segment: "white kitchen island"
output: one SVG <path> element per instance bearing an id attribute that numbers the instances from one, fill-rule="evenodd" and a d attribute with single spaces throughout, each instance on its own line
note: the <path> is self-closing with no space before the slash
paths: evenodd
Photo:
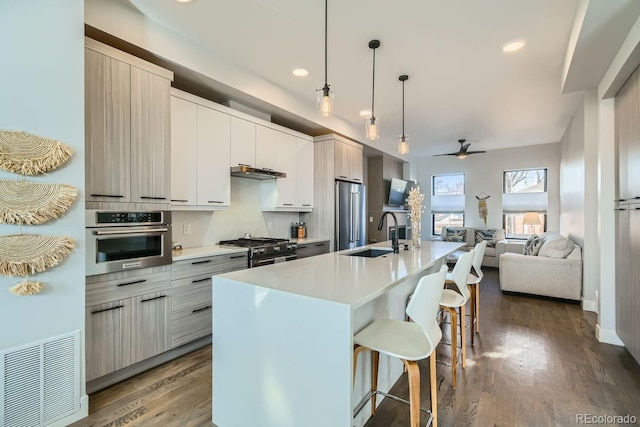
<path id="1" fill-rule="evenodd" d="M 370 372 L 368 356 L 359 361 L 355 388 L 352 383 L 353 355 L 353 335 L 377 318 L 404 318 L 406 299 L 423 275 L 438 269 L 447 255 L 462 247 L 458 242 L 424 241 L 421 248 L 373 258 L 346 255 L 367 248 L 391 247 L 389 242 L 221 275 L 213 277 L 213 423 L 219 427 L 346 427 L 363 425 L 371 412 L 368 404 L 354 420 L 352 411 L 370 389 Z M 388 390 L 402 373 L 402 364 L 396 359 L 380 357 L 379 389 Z"/>

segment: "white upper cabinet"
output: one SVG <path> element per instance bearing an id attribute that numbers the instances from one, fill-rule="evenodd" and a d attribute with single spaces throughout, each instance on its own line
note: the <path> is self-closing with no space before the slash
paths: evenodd
<path id="1" fill-rule="evenodd" d="M 230 116 L 221 112 L 198 105 L 198 131 L 197 176 L 197 204 L 201 206 L 211 206 L 212 208 L 229 207 L 230 203 Z"/>
<path id="2" fill-rule="evenodd" d="M 310 209 L 313 207 L 314 193 L 314 145 L 312 141 L 308 141 L 297 137 L 297 202 L 302 209 Z"/>
<path id="3" fill-rule="evenodd" d="M 255 146 L 256 142 L 256 124 L 250 121 L 242 119 L 237 117 L 231 116 L 231 149 L 230 162 L 232 166 L 244 165 L 254 167 L 256 166 L 256 150 Z"/>
<path id="4" fill-rule="evenodd" d="M 311 211 L 313 206 L 314 154 L 313 142 L 284 132 L 277 132 L 277 160 L 276 167 L 278 171 L 286 173 L 286 177 L 273 180 L 267 180 L 262 183 L 262 202 L 263 210 L 272 211 Z"/>
<path id="5" fill-rule="evenodd" d="M 260 125 L 256 125 L 255 154 L 255 165 L 257 168 L 276 171 L 277 169 L 278 160 L 277 149 L 277 135 L 279 132 L 273 129 Z"/>
<path id="6" fill-rule="evenodd" d="M 208 210 L 225 209 L 230 206 L 230 149 L 231 119 L 229 115 L 203 105 L 208 101 L 196 102 L 200 98 L 175 90 L 171 102 L 171 137 L 172 170 L 171 179 L 171 204 L 175 207 L 181 206 L 185 209 Z"/>
<path id="7" fill-rule="evenodd" d="M 171 100 L 171 205 L 196 205 L 196 190 L 197 174 L 193 163 L 197 156 L 197 104 L 172 95 Z"/>

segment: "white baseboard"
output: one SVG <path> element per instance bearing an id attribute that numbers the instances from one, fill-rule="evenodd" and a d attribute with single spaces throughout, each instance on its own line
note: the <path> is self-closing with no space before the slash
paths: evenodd
<path id="1" fill-rule="evenodd" d="M 613 330 L 600 328 L 600 324 L 596 324 L 596 338 L 601 342 L 614 345 L 620 346 L 624 346 L 624 344 L 617 335 L 615 331 Z"/>
<path id="2" fill-rule="evenodd" d="M 81 397 L 80 402 L 80 410 L 77 412 L 69 416 L 47 425 L 49 427 L 64 427 L 69 425 L 75 422 L 87 417 L 89 412 L 89 398 L 86 394 Z"/>
<path id="3" fill-rule="evenodd" d="M 585 311 L 596 312 L 597 314 L 597 305 L 595 300 L 582 300 L 582 309 Z"/>

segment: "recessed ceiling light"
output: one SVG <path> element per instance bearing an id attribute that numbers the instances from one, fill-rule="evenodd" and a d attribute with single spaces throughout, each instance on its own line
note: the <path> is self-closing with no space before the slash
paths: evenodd
<path id="1" fill-rule="evenodd" d="M 175 0 L 181 3 L 188 3 L 192 1 L 193 0 Z"/>
<path id="2" fill-rule="evenodd" d="M 515 53 L 519 51 L 525 47 L 526 43 L 527 42 L 523 39 L 515 39 L 517 40 L 512 40 L 508 42 L 503 45 L 502 50 L 505 53 Z"/>
<path id="3" fill-rule="evenodd" d="M 371 113 L 371 111 L 369 110 L 361 110 L 359 113 L 360 116 L 365 117 L 369 116 Z"/>
<path id="4" fill-rule="evenodd" d="M 303 68 L 297 68 L 293 70 L 293 74 L 296 76 L 300 77 L 304 77 L 309 75 L 309 71 L 307 69 Z"/>

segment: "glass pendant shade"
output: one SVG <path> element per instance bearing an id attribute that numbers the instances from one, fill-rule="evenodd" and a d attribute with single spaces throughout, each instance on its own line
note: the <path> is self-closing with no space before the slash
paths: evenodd
<path id="1" fill-rule="evenodd" d="M 409 153 L 409 140 L 408 136 L 404 135 L 400 137 L 398 137 L 398 153 L 404 155 Z"/>
<path id="2" fill-rule="evenodd" d="M 329 85 L 325 82 L 322 88 L 317 89 L 317 107 L 319 112 L 324 116 L 329 116 L 334 115 L 334 91 L 330 89 Z"/>
<path id="3" fill-rule="evenodd" d="M 369 140 L 375 140 L 379 139 L 379 122 L 378 117 L 370 116 L 365 121 L 365 126 L 366 138 Z"/>

